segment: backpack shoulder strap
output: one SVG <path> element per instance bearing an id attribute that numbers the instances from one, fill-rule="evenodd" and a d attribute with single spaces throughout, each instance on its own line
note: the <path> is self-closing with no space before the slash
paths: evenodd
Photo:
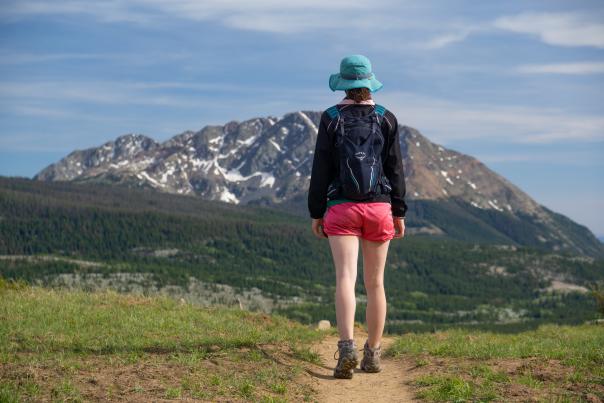
<path id="1" fill-rule="evenodd" d="M 330 118 L 331 120 L 330 124 L 329 124 L 328 129 L 328 131 L 334 122 L 335 122 L 335 124 L 332 129 L 334 132 L 337 128 L 340 120 L 341 115 L 337 105 L 334 105 L 326 110 L 326 112 Z"/>
<path id="2" fill-rule="evenodd" d="M 337 107 L 337 105 L 333 105 L 335 106 L 332 106 L 326 110 L 327 114 L 329 115 L 331 119 L 334 119 L 338 117 L 340 113 Z"/>
<path id="3" fill-rule="evenodd" d="M 384 106 L 377 104 L 375 104 L 375 112 L 379 115 L 383 117 L 385 114 L 386 108 Z"/>
<path id="4" fill-rule="evenodd" d="M 385 116 L 386 108 L 383 106 L 379 104 L 375 104 L 374 107 L 374 111 L 377 120 L 380 125 L 380 127 L 382 123 L 385 118 Z"/>

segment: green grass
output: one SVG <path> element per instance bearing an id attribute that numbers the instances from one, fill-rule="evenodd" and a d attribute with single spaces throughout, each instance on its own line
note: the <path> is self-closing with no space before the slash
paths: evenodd
<path id="1" fill-rule="evenodd" d="M 536 329 L 515 334 L 501 334 L 483 331 L 471 331 L 467 329 L 456 329 L 428 334 L 406 334 L 398 337 L 391 347 L 384 355 L 392 357 L 410 355 L 421 370 L 429 373 L 420 376 L 415 380 L 418 396 L 431 401 L 486 401 L 510 398 L 506 394 L 513 385 L 527 394 L 549 402 L 553 398 L 571 401 L 585 398 L 581 393 L 591 393 L 600 398 L 604 398 L 604 327 L 595 323 L 576 326 L 543 325 Z M 439 361 L 436 375 L 430 363 L 438 357 Z M 505 371 L 506 363 L 515 369 Z"/>
<path id="2" fill-rule="evenodd" d="M 595 325 L 564 326 L 548 324 L 541 326 L 535 330 L 514 334 L 504 334 L 480 331 L 474 332 L 460 329 L 456 329 L 430 334 L 408 334 L 401 336 L 388 352 L 395 355 L 406 353 L 420 353 L 425 352 L 435 356 L 464 357 L 480 359 L 501 358 L 517 358 L 536 357 L 561 360 L 570 365 L 581 366 L 593 366 L 604 365 L 604 327 Z"/>
<path id="3" fill-rule="evenodd" d="M 36 399 L 74 401 L 111 398 L 162 399 L 199 398 L 207 399 L 226 398 L 256 401 L 279 401 L 283 399 L 302 400 L 312 392 L 299 385 L 292 385 L 291 380 L 299 373 L 305 360 L 316 362 L 317 358 L 309 352 L 309 345 L 322 337 L 321 333 L 277 315 L 268 315 L 226 308 L 206 308 L 188 304 L 181 304 L 169 298 L 120 295 L 114 292 L 90 293 L 42 289 L 4 281 L 0 287 L 0 402 Z M 133 368 L 125 374 L 132 375 L 147 370 L 151 371 L 148 377 L 138 379 L 124 390 L 120 373 L 121 368 Z M 280 364 L 274 356 L 284 351 L 296 360 L 293 366 Z M 146 384 L 149 378 L 161 383 L 161 387 Z"/>
<path id="4" fill-rule="evenodd" d="M 17 292 L 4 292 L 0 309 L 0 316 L 7 325 L 0 330 L 0 342 L 3 351 L 44 353 L 61 352 L 108 354 L 117 353 L 138 354 L 148 352 L 194 352 L 203 354 L 215 349 L 228 349 L 246 347 L 255 347 L 261 344 L 284 342 L 294 344 L 298 341 L 310 342 L 315 335 L 302 326 L 294 326 L 284 317 L 272 316 L 264 322 L 261 316 L 240 310 L 217 308 L 204 308 L 187 304 L 181 305 L 169 298 L 150 298 L 125 296 L 112 292 L 94 293 L 42 290 L 33 288 Z"/>
<path id="5" fill-rule="evenodd" d="M 425 375 L 416 381 L 417 386 L 427 386 L 429 387 L 419 392 L 419 397 L 436 401 L 465 401 L 471 398 L 476 394 L 474 392 L 475 386 L 459 377 L 453 376 Z"/>

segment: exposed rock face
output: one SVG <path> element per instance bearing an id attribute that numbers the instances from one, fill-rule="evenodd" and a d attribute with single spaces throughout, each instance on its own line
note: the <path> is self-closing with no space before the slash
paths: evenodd
<path id="1" fill-rule="evenodd" d="M 475 158 L 441 146 L 431 142 L 415 129 L 405 126 L 401 126 L 401 146 L 405 159 L 404 163 L 406 179 L 409 188 L 408 197 L 424 199 L 444 199 L 455 196 L 461 198 L 477 208 L 492 209 L 511 212 L 520 211 L 531 214 L 537 212 L 541 206 L 525 193 L 503 177 L 491 170 Z"/>
<path id="2" fill-rule="evenodd" d="M 272 117 L 255 118 L 242 122 L 232 121 L 222 126 L 207 126 L 196 132 L 186 131 L 161 143 L 141 134 L 123 135 L 98 147 L 75 151 L 39 172 L 33 179 L 51 181 L 89 181 L 150 187 L 165 192 L 200 196 L 207 199 L 239 204 L 278 204 L 295 200 L 303 202 L 309 185 L 314 149 L 321 112 L 299 111 L 286 114 L 280 118 Z M 503 213 L 516 220 L 530 220 L 532 239 L 555 250 L 569 250 L 582 253 L 604 250 L 601 243 L 584 227 L 540 205 L 519 188 L 474 158 L 431 142 L 417 130 L 407 126 L 400 126 L 401 151 L 403 155 L 407 189 L 407 200 L 430 200 L 435 201 L 460 200 L 468 204 L 467 210 L 478 209 Z M 438 235 L 445 233 L 438 222 L 424 223 L 418 228 L 413 228 L 412 232 Z M 522 237 L 503 231 L 508 238 L 523 244 Z M 572 235 L 568 229 L 572 225 Z"/>
<path id="3" fill-rule="evenodd" d="M 309 181 L 317 129 L 315 124 L 320 118 L 320 112 L 294 112 L 286 115 L 281 119 L 271 117 L 252 119 L 241 123 L 233 121 L 223 126 L 207 126 L 197 132 L 187 131 L 160 144 L 141 134 L 124 135 L 99 147 L 73 152 L 57 163 L 49 166 L 33 177 L 39 180 L 90 180 L 137 184 L 143 186 L 149 186 L 165 192 L 200 195 L 205 198 L 239 204 L 261 199 L 271 202 L 283 201 L 296 194 L 306 191 Z"/>

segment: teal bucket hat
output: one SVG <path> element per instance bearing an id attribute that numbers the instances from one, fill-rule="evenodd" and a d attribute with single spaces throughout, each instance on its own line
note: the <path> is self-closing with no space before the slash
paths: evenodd
<path id="1" fill-rule="evenodd" d="M 371 63 L 367 57 L 358 54 L 348 56 L 342 59 L 340 66 L 340 72 L 331 75 L 329 81 L 329 86 L 332 91 L 341 90 L 345 90 L 363 87 L 369 88 L 370 92 L 375 92 L 382 88 L 383 84 L 376 79 L 372 71 Z"/>

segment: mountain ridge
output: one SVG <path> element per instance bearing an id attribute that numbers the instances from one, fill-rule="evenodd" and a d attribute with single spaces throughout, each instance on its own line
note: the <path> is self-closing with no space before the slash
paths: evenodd
<path id="1" fill-rule="evenodd" d="M 303 111 L 288 112 L 279 118 L 271 116 L 254 118 L 242 121 L 232 120 L 223 125 L 208 125 L 197 131 L 187 130 L 160 143 L 143 134 L 124 134 L 97 147 L 75 150 L 59 161 L 41 170 L 33 179 L 47 181 L 98 182 L 152 188 L 163 192 L 194 195 L 211 200 L 218 200 L 235 204 L 294 205 L 303 215 L 305 197 L 309 184 L 315 143 L 322 111 Z M 400 141 L 407 188 L 406 200 L 423 200 L 441 203 L 464 203 L 463 209 L 471 212 L 472 216 L 483 215 L 480 211 L 502 213 L 494 219 L 500 223 L 488 223 L 500 232 L 510 232 L 510 220 L 523 220 L 530 225 L 530 244 L 543 246 L 555 250 L 567 250 L 585 254 L 604 254 L 604 247 L 587 228 L 573 222 L 569 234 L 567 218 L 551 211 L 538 203 L 522 190 L 475 158 L 432 142 L 416 129 L 405 125 L 399 125 Z M 450 232 L 439 223 L 426 221 L 424 229 L 438 233 Z M 513 242 L 518 242 L 521 236 L 505 234 Z"/>

